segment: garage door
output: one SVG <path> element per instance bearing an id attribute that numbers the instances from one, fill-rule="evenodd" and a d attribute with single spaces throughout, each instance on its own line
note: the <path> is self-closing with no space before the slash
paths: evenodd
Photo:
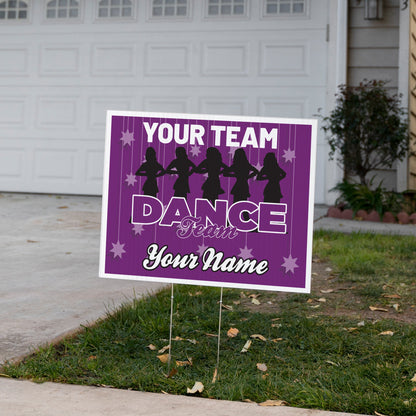
<path id="1" fill-rule="evenodd" d="M 102 185 L 105 110 L 110 109 L 288 117 L 311 117 L 320 107 L 325 109 L 327 53 L 326 33 L 328 0 L 102 0 L 0 1 L 0 190 L 8 191 L 85 194 L 100 194 Z M 323 202 L 327 148 L 319 141 L 316 201 Z"/>

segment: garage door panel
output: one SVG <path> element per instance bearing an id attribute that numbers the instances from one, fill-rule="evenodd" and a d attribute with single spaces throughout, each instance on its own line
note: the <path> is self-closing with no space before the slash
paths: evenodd
<path id="1" fill-rule="evenodd" d="M 81 50 L 81 45 L 52 44 L 50 45 L 45 45 L 41 46 L 39 58 L 39 76 L 58 77 L 78 77 L 82 75 L 81 60 L 82 51 Z"/>
<path id="2" fill-rule="evenodd" d="M 128 45 L 124 43 L 113 44 L 110 42 L 99 44 L 92 45 L 91 58 L 91 71 L 90 75 L 93 77 L 136 77 L 136 72 L 135 58 L 136 56 L 134 44 Z"/>
<path id="3" fill-rule="evenodd" d="M 78 116 L 77 109 L 80 107 L 79 98 L 72 96 L 67 96 L 61 95 L 59 96 L 52 96 L 40 97 L 38 98 L 37 113 L 37 127 L 44 129 L 54 129 L 58 128 L 63 129 L 77 129 L 79 124 L 77 117 Z"/>
<path id="4" fill-rule="evenodd" d="M 88 100 L 88 129 L 95 130 L 100 129 L 101 135 L 105 128 L 105 119 L 106 111 L 110 109 L 116 109 L 120 111 L 131 110 L 135 108 L 136 97 L 129 95 L 111 96 L 95 96 L 90 92 Z M 129 94 L 131 94 L 130 90 Z"/>
<path id="5" fill-rule="evenodd" d="M 27 101 L 28 101 L 26 97 L 10 96 L 11 97 L 0 96 L 0 127 L 5 128 L 24 129 L 26 121 Z"/>
<path id="6" fill-rule="evenodd" d="M 172 98 L 172 95 L 167 95 L 163 96 L 150 96 L 144 97 L 143 102 L 143 106 L 142 108 L 146 111 L 164 112 L 181 113 L 192 112 L 190 102 L 191 101 L 190 97 L 179 98 Z"/>
<path id="7" fill-rule="evenodd" d="M 6 77 L 10 76 L 14 77 L 19 76 L 29 76 L 29 54 L 30 52 L 28 47 L 24 45 L 18 44 L 19 45 L 2 44 L 0 47 L 0 77 Z"/>

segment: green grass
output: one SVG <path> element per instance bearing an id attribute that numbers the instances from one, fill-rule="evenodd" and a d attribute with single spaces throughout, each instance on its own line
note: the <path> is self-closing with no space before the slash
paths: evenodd
<path id="1" fill-rule="evenodd" d="M 182 337 L 172 345 L 172 366 L 179 372 L 170 378 L 165 377 L 169 367 L 157 358 L 158 352 L 149 349 L 148 345 L 153 344 L 159 349 L 168 344 L 169 330 L 170 290 L 166 289 L 149 298 L 131 301 L 93 326 L 84 328 L 79 334 L 56 345 L 45 348 L 16 365 L 6 365 L 1 372 L 13 377 L 91 385 L 103 385 L 147 391 L 182 394 L 198 380 L 206 386 L 201 396 L 218 399 L 264 401 L 270 399 L 284 400 L 292 406 L 368 414 L 380 413 L 391 416 L 416 415 L 416 383 L 410 381 L 416 372 L 416 329 L 414 322 L 404 323 L 389 319 L 376 320 L 366 319 L 363 327 L 352 317 L 325 314 L 325 309 L 313 309 L 308 302 L 312 295 L 288 294 L 285 299 L 277 301 L 277 294 L 261 292 L 260 300 L 271 299 L 276 306 L 275 310 L 258 308 L 256 312 L 250 311 L 244 302 L 251 291 L 224 289 L 224 304 L 233 306 L 233 310 L 223 310 L 219 378 L 212 384 L 213 371 L 216 365 L 217 339 L 206 334 L 217 334 L 220 289 L 176 285 L 175 292 L 173 337 Z M 386 282 L 403 291 L 400 303 L 415 304 L 416 298 L 413 284 L 416 280 L 416 238 L 337 234 L 320 232 L 315 235 L 314 256 L 329 260 L 340 281 L 355 285 L 354 295 L 364 303 L 379 300 Z M 239 333 L 234 339 L 226 336 L 230 327 L 238 328 Z M 176 360 L 184 361 L 191 358 L 193 366 L 176 366 Z M 248 339 L 253 341 L 247 353 L 240 352 Z M 256 363 L 266 363 L 267 372 L 257 370 Z M 262 334 L 267 341 L 250 338 L 254 334 Z M 393 331 L 393 336 L 378 335 L 386 331 Z"/>

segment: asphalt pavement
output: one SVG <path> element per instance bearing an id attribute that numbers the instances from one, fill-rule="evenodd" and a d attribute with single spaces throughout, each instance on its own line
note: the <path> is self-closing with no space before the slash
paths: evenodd
<path id="1" fill-rule="evenodd" d="M 159 289 L 162 284 L 98 278 L 98 268 L 101 209 L 101 197 L 16 194 L 0 194 L 0 363 L 16 360 L 31 353 L 35 348 L 58 340 L 97 320 L 116 307 L 134 297 L 144 296 Z M 48 383 L 41 384 L 0 377 L 0 414 L 5 416 L 100 415 L 128 416 L 133 415 L 206 415 L 214 413 L 221 415 L 235 414 L 255 416 L 260 415 L 291 416 L 346 416 L 351 414 L 282 407 L 263 407 L 249 403 L 221 401 L 190 397 Z M 399 234 L 416 235 L 416 226 L 360 222 L 325 218 L 327 206 L 315 206 L 315 228 L 338 230 L 345 232 L 364 231 Z"/>

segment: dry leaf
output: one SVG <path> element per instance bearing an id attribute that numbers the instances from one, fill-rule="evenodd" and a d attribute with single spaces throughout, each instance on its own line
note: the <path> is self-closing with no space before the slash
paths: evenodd
<path id="1" fill-rule="evenodd" d="M 184 339 L 178 336 L 177 336 L 171 340 L 175 341 L 183 341 Z"/>
<path id="2" fill-rule="evenodd" d="M 414 392 L 416 391 L 416 387 L 414 387 L 414 389 L 413 387 L 411 391 Z"/>
<path id="3" fill-rule="evenodd" d="M 167 345 L 163 347 L 158 351 L 159 354 L 163 354 L 164 353 L 171 348 L 169 347 L 171 346 Z"/>
<path id="4" fill-rule="evenodd" d="M 92 355 L 88 357 L 88 361 L 96 360 L 97 358 L 97 356 L 93 355 Z"/>
<path id="5" fill-rule="evenodd" d="M 326 302 L 326 298 L 320 298 L 316 301 L 323 303 Z"/>
<path id="6" fill-rule="evenodd" d="M 271 324 L 271 327 L 275 328 L 279 328 L 282 327 L 282 324 L 278 323 L 275 323 Z"/>
<path id="7" fill-rule="evenodd" d="M 307 303 L 312 303 L 315 301 L 313 299 L 309 298 L 307 301 Z"/>
<path id="8" fill-rule="evenodd" d="M 229 305 L 223 304 L 222 302 L 222 308 L 227 309 L 225 310 L 233 311 L 233 307 Z"/>
<path id="9" fill-rule="evenodd" d="M 268 376 L 270 374 L 266 373 L 265 374 L 261 374 L 263 375 L 261 376 L 264 381 Z"/>
<path id="10" fill-rule="evenodd" d="M 177 360 L 176 363 L 177 366 L 180 367 L 188 366 L 192 366 L 192 358 L 187 359 L 189 360 L 181 361 Z"/>
<path id="11" fill-rule="evenodd" d="M 252 343 L 252 341 L 251 340 L 247 340 L 243 347 L 243 350 L 242 348 L 241 353 L 243 353 L 247 352 L 250 347 Z"/>
<path id="12" fill-rule="evenodd" d="M 259 339 L 263 341 L 267 341 L 267 340 L 263 335 L 259 334 L 254 334 L 250 336 L 251 338 L 255 339 Z"/>
<path id="13" fill-rule="evenodd" d="M 277 339 L 272 339 L 272 342 L 276 343 L 283 340 L 283 338 L 275 338 Z"/>
<path id="14" fill-rule="evenodd" d="M 218 373 L 217 367 L 216 369 L 215 367 L 212 380 L 212 384 L 214 384 L 216 382 Z"/>
<path id="15" fill-rule="evenodd" d="M 358 323 L 357 324 L 358 327 L 362 327 L 365 326 L 365 321 L 361 321 Z"/>
<path id="16" fill-rule="evenodd" d="M 161 355 L 157 355 L 157 358 L 163 363 L 167 363 L 169 359 L 169 354 L 163 354 Z"/>
<path id="17" fill-rule="evenodd" d="M 388 309 L 383 308 L 379 307 L 371 306 L 368 308 L 372 311 L 388 312 Z"/>
<path id="18" fill-rule="evenodd" d="M 399 304 L 393 304 L 392 306 L 398 313 L 400 306 Z"/>
<path id="19" fill-rule="evenodd" d="M 187 388 L 187 394 L 193 394 L 198 393 L 196 392 L 202 393 L 204 389 L 204 386 L 202 382 L 197 381 L 191 389 L 189 388 Z"/>
<path id="20" fill-rule="evenodd" d="M 352 332 L 357 330 L 359 328 L 355 327 L 348 327 L 350 328 L 345 328 L 345 330 L 349 331 L 347 332 Z"/>
<path id="21" fill-rule="evenodd" d="M 66 209 L 69 207 L 67 206 L 60 206 L 56 208 L 60 209 Z"/>
<path id="22" fill-rule="evenodd" d="M 384 298 L 395 299 L 401 299 L 401 296 L 397 294 L 384 294 L 382 295 Z"/>
<path id="23" fill-rule="evenodd" d="M 326 289 L 321 289 L 320 292 L 326 294 L 334 292 L 334 289 L 330 289 L 324 290 Z"/>
<path id="24" fill-rule="evenodd" d="M 328 267 L 324 270 L 327 272 L 332 272 L 332 268 Z"/>
<path id="25" fill-rule="evenodd" d="M 288 404 L 288 403 L 282 400 L 267 400 L 264 402 L 259 403 L 259 406 L 287 406 Z"/>
<path id="26" fill-rule="evenodd" d="M 179 371 L 175 368 L 172 368 L 168 375 L 165 377 L 170 378 L 171 378 L 177 374 L 178 372 Z"/>
<path id="27" fill-rule="evenodd" d="M 32 240 L 27 240 L 28 243 L 37 243 L 40 241 Z"/>
<path id="28" fill-rule="evenodd" d="M 238 305 L 242 302 L 238 300 L 237 301 L 233 301 L 233 304 Z"/>
<path id="29" fill-rule="evenodd" d="M 281 319 L 281 318 L 278 317 L 276 318 L 271 319 L 271 321 L 277 321 Z"/>
<path id="30" fill-rule="evenodd" d="M 230 328 L 227 332 L 227 336 L 232 338 L 237 336 L 239 332 L 240 331 L 236 328 Z"/>
<path id="31" fill-rule="evenodd" d="M 205 336 L 210 337 L 218 337 L 218 335 L 216 334 L 205 333 Z"/>
<path id="32" fill-rule="evenodd" d="M 255 403 L 255 402 L 249 399 L 244 399 L 241 401 L 248 403 Z"/>
<path id="33" fill-rule="evenodd" d="M 409 381 L 416 382 L 416 372 L 415 374 L 411 380 Z"/>
<path id="34" fill-rule="evenodd" d="M 332 361 L 328 360 L 326 360 L 326 364 L 327 363 L 334 366 L 339 367 L 339 364 L 336 363 Z"/>
<path id="35" fill-rule="evenodd" d="M 154 345 L 152 344 L 150 344 L 146 347 L 153 351 L 157 349 L 158 348 Z"/>
<path id="36" fill-rule="evenodd" d="M 310 308 L 316 309 L 320 307 L 320 305 L 312 305 L 314 306 L 310 306 Z"/>
<path id="37" fill-rule="evenodd" d="M 259 294 L 251 294 L 247 297 L 252 298 L 256 298 L 260 296 Z"/>
<path id="38" fill-rule="evenodd" d="M 380 413 L 376 411 L 375 410 L 375 415 L 378 416 L 387 416 L 385 415 Z"/>
<path id="39" fill-rule="evenodd" d="M 256 365 L 258 370 L 262 371 L 263 372 L 267 371 L 267 365 L 263 363 L 257 363 Z"/>
<path id="40" fill-rule="evenodd" d="M 252 298 L 251 303 L 255 304 L 256 305 L 260 305 L 261 303 L 260 301 L 255 298 Z"/>
<path id="41" fill-rule="evenodd" d="M 394 332 L 390 331 L 384 331 L 380 333 L 377 335 L 386 336 L 393 336 L 394 334 Z"/>

